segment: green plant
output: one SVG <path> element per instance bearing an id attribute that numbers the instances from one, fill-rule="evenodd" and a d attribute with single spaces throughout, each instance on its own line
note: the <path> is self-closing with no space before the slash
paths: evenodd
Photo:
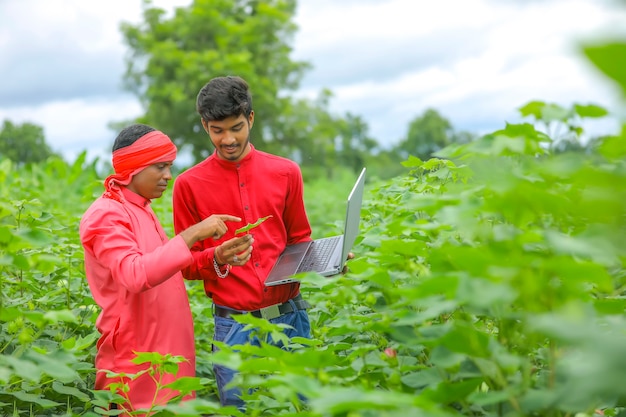
<path id="1" fill-rule="evenodd" d="M 248 232 L 250 230 L 256 227 L 257 227 L 266 220 L 272 217 L 272 215 L 262 217 L 253 223 L 249 223 L 245 226 L 240 228 L 235 231 L 235 235 L 242 233 Z"/>
<path id="2" fill-rule="evenodd" d="M 163 355 L 155 352 L 135 352 L 136 356 L 131 362 L 137 365 L 146 364 L 145 369 L 133 374 L 110 372 L 106 372 L 107 378 L 120 380 L 108 385 L 108 392 L 94 391 L 96 398 L 94 402 L 96 412 L 103 415 L 117 415 L 123 413 L 130 415 L 151 415 L 167 409 L 167 403 L 176 403 L 196 390 L 202 388 L 199 378 L 185 377 L 178 378 L 173 382 L 165 384 L 164 375 L 174 375 L 178 373 L 179 363 L 187 360 L 183 357 L 167 354 Z M 149 377 L 154 383 L 156 388 L 153 400 L 149 406 L 144 408 L 132 403 L 128 394 L 130 389 L 130 382 L 145 376 Z M 117 409 L 108 410 L 111 404 L 117 404 Z"/>

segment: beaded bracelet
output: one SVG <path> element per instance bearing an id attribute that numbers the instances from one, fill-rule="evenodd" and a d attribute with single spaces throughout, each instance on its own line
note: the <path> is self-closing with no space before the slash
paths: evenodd
<path id="1" fill-rule="evenodd" d="M 225 278 L 228 276 L 230 269 L 230 265 L 228 264 L 226 264 L 226 271 L 223 273 L 222 273 L 218 264 L 214 255 L 213 262 L 214 268 L 216 273 L 219 278 Z"/>

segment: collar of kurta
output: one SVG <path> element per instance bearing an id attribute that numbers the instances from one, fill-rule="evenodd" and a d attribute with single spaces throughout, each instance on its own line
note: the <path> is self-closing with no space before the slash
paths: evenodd
<path id="1" fill-rule="evenodd" d="M 135 193 L 124 186 L 120 187 L 125 200 L 140 207 L 144 207 L 148 206 L 151 202 L 151 200 L 147 199 L 140 195 Z"/>
<path id="2" fill-rule="evenodd" d="M 234 170 L 238 168 L 240 165 L 245 164 L 252 160 L 257 151 L 250 142 L 250 151 L 244 158 L 239 161 L 231 161 L 225 160 L 221 158 L 217 155 L 217 151 L 214 151 L 210 158 L 214 159 L 216 161 L 225 168 Z"/>

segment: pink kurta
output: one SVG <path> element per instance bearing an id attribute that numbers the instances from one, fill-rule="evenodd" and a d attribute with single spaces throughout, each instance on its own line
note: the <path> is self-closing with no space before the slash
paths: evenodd
<path id="1" fill-rule="evenodd" d="M 162 354 L 182 355 L 189 361 L 181 363 L 176 377 L 195 376 L 195 355 L 193 323 L 186 290 L 180 270 L 194 262 L 191 252 L 182 238 L 178 236 L 169 241 L 161 225 L 150 206 L 150 201 L 122 187 L 125 202 L 121 203 L 112 199 L 100 197 L 86 211 L 80 223 L 80 235 L 84 250 L 86 275 L 93 297 L 102 310 L 96 322 L 96 326 L 101 335 L 97 345 L 98 349 L 95 362 L 96 370 L 110 370 L 115 372 L 134 373 L 147 368 L 146 364 L 137 366 L 129 361 L 135 357 L 134 352 L 158 352 Z M 129 400 L 135 410 L 152 405 L 156 385 L 147 374 L 130 383 Z M 107 378 L 105 372 L 97 372 L 95 389 L 106 389 L 108 384 L 117 381 Z M 157 402 L 162 403 L 175 394 L 164 391 Z M 163 381 L 164 385 L 174 380 L 175 376 L 169 376 Z"/>

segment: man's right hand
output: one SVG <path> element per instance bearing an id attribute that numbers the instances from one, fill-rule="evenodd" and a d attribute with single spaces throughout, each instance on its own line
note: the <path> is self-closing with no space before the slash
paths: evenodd
<path id="1" fill-rule="evenodd" d="M 190 227 L 184 231 L 180 233 L 190 249 L 195 242 L 208 238 L 219 239 L 225 234 L 228 229 L 225 223 L 227 221 L 240 222 L 241 218 L 229 215 L 215 214 Z"/>
<path id="2" fill-rule="evenodd" d="M 212 215 L 200 222 L 199 224 L 206 228 L 207 236 L 202 238 L 211 237 L 216 240 L 220 238 L 225 234 L 228 229 L 225 223 L 227 221 L 233 221 L 238 222 L 242 220 L 238 217 L 227 215 Z M 213 233 L 211 233 L 211 228 L 213 228 Z"/>

